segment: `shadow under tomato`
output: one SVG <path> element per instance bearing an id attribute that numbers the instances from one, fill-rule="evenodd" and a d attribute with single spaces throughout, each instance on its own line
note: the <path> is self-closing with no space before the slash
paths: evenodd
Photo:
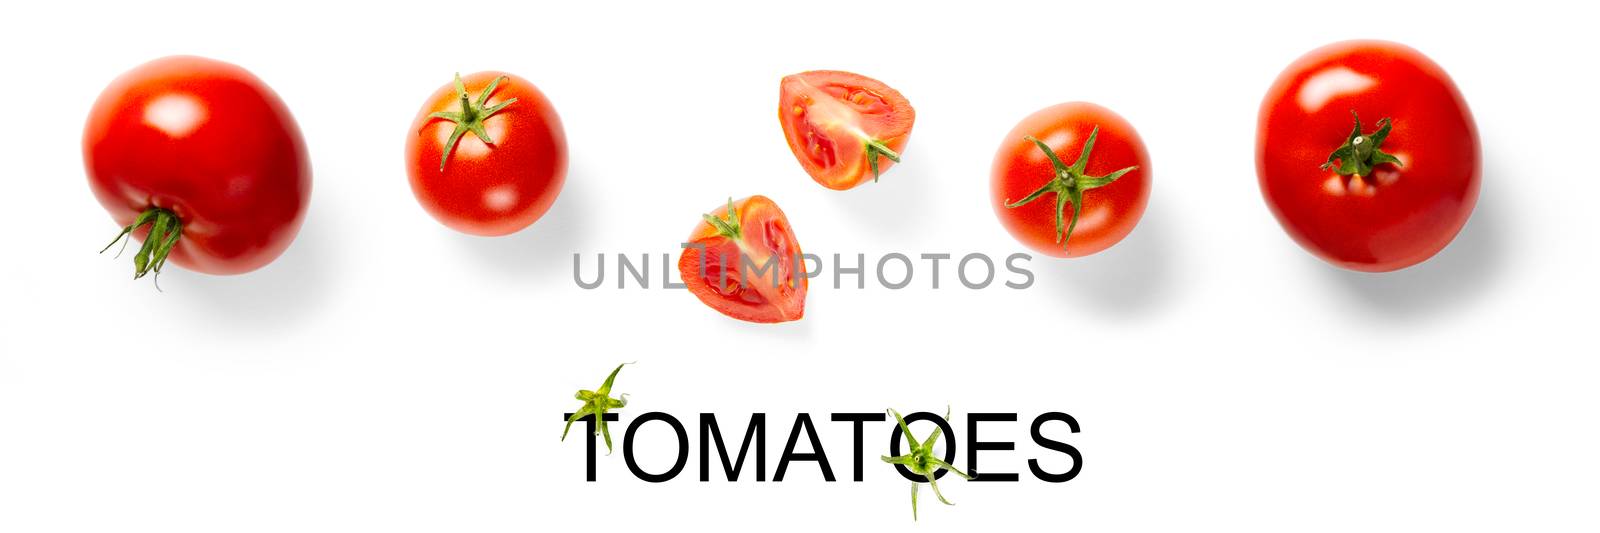
<path id="1" fill-rule="evenodd" d="M 530 226 L 510 235 L 495 237 L 482 237 L 454 232 L 453 238 L 469 255 L 477 257 L 485 268 L 498 274 L 507 282 L 547 284 L 562 282 L 570 283 L 572 256 L 586 239 L 592 206 L 589 189 L 585 185 L 586 177 L 577 166 L 569 167 L 568 177 L 559 195 L 548 211 Z"/>
<path id="2" fill-rule="evenodd" d="M 838 210 L 853 220 L 854 226 L 896 242 L 902 242 L 913 237 L 915 232 L 931 227 L 934 210 L 926 208 L 933 203 L 929 193 L 935 186 L 931 170 L 935 166 L 919 154 L 914 158 L 908 153 L 903 163 L 897 164 L 882 174 L 876 183 L 869 181 L 847 191 L 834 191 L 812 184 L 838 206 Z M 803 171 L 797 169 L 798 179 L 810 179 Z"/>
<path id="3" fill-rule="evenodd" d="M 267 332 L 312 319 L 324 308 L 334 292 L 333 280 L 338 269 L 332 260 L 336 244 L 343 237 L 333 234 L 339 225 L 316 211 L 319 204 L 315 204 L 295 240 L 285 252 L 272 263 L 256 271 L 236 276 L 215 276 L 184 271 L 177 275 L 170 271 L 162 279 L 164 294 L 189 303 L 173 306 L 204 316 L 206 324 L 217 324 L 227 328 L 230 324 L 245 324 L 241 330 Z"/>
<path id="4" fill-rule="evenodd" d="M 1174 242 L 1171 223 L 1158 205 L 1151 205 L 1143 219 L 1123 241 L 1096 254 L 1081 258 L 1061 259 L 1036 255 L 1032 263 L 1046 285 L 1043 290 L 1064 292 L 1063 301 L 1076 308 L 1087 306 L 1095 312 L 1128 315 L 1151 312 L 1170 302 L 1174 275 Z"/>
<path id="5" fill-rule="evenodd" d="M 1504 210 L 1507 191 L 1492 184 L 1494 179 L 1508 175 L 1501 172 L 1489 172 L 1496 167 L 1486 166 L 1485 179 L 1479 203 L 1464 228 L 1445 249 L 1422 263 L 1397 271 L 1385 273 L 1367 273 L 1350 271 L 1313 260 L 1366 310 L 1388 319 L 1421 319 L 1454 309 L 1464 309 L 1469 302 L 1486 292 L 1504 270 L 1506 233 Z"/>

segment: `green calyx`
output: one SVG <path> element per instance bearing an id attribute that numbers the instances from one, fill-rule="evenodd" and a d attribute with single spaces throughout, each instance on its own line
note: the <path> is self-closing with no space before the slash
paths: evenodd
<path id="1" fill-rule="evenodd" d="M 622 367 L 630 363 L 624 363 L 615 368 L 596 391 L 581 390 L 576 393 L 575 398 L 585 403 L 568 419 L 562 435 L 563 442 L 573 423 L 587 416 L 593 415 L 596 435 L 604 435 L 604 441 L 610 454 L 612 450 L 612 442 L 604 416 L 609 410 L 623 408 L 627 403 L 626 393 L 615 399 L 608 397 L 614 382 Z"/>
<path id="2" fill-rule="evenodd" d="M 1380 147 L 1391 131 L 1392 125 L 1390 118 L 1384 118 L 1377 122 L 1378 130 L 1371 134 L 1362 134 L 1362 123 L 1356 111 L 1352 110 L 1355 125 L 1344 144 L 1330 154 L 1326 162 L 1319 167 L 1324 171 L 1335 167 L 1337 173 L 1344 176 L 1363 177 L 1371 173 L 1378 164 L 1387 163 L 1402 165 L 1398 158 L 1382 151 Z"/>
<path id="3" fill-rule="evenodd" d="M 880 174 L 879 165 L 879 157 L 885 157 L 896 163 L 900 163 L 900 155 L 878 140 L 867 140 L 865 143 L 866 156 L 873 175 L 874 182 L 877 182 Z"/>
<path id="4" fill-rule="evenodd" d="M 1024 137 L 1045 153 L 1052 165 L 1055 175 L 1038 189 L 1018 201 L 1006 204 L 1006 208 L 1017 208 L 1032 202 L 1049 193 L 1056 194 L 1056 214 L 1055 218 L 1056 240 L 1065 250 L 1078 220 L 1084 192 L 1108 185 L 1139 166 L 1130 166 L 1103 176 L 1088 176 L 1085 170 L 1097 137 L 1098 129 L 1097 125 L 1084 144 L 1079 157 L 1071 166 L 1065 165 L 1053 150 L 1043 142 L 1031 136 Z M 1074 208 L 1069 222 L 1065 222 L 1065 209 L 1070 203 Z"/>
<path id="5" fill-rule="evenodd" d="M 940 458 L 934 451 L 934 447 L 942 433 L 941 428 L 936 427 L 928 439 L 919 442 L 911 432 L 903 417 L 891 407 L 888 411 L 896 420 L 910 449 L 908 453 L 895 457 L 881 456 L 881 460 L 886 463 L 901 465 L 917 475 L 925 476 L 939 501 L 947 505 L 955 505 L 942 496 L 935 476 L 938 470 L 946 469 L 967 480 L 972 480 L 973 476 L 964 473 Z M 911 499 L 914 521 L 917 520 L 917 495 L 920 482 L 912 482 Z M 949 420 L 949 407 L 944 418 Z"/>
<path id="6" fill-rule="evenodd" d="M 730 197 L 728 201 L 726 219 L 721 218 L 708 214 L 702 215 L 705 221 L 718 231 L 721 236 L 737 241 L 742 238 L 742 230 L 738 213 Z"/>
<path id="7" fill-rule="evenodd" d="M 148 225 L 149 231 L 134 259 L 136 269 L 134 278 L 138 279 L 153 272 L 157 279 L 170 254 L 180 240 L 183 232 L 183 223 L 175 213 L 164 208 L 152 207 L 142 212 L 132 223 L 124 227 L 115 239 L 99 252 L 103 253 L 121 241 L 125 249 L 127 241 L 136 230 Z"/>
<path id="8" fill-rule="evenodd" d="M 446 120 L 455 124 L 455 128 L 447 141 L 444 152 L 441 157 L 440 169 L 442 172 L 461 137 L 469 130 L 485 144 L 494 144 L 484 125 L 485 121 L 517 101 L 517 98 L 508 99 L 493 106 L 485 108 L 486 101 L 506 76 L 497 77 L 481 92 L 475 101 L 470 98 L 458 72 L 454 80 L 454 87 L 461 104 L 461 111 L 444 111 L 431 113 L 428 117 Z"/>

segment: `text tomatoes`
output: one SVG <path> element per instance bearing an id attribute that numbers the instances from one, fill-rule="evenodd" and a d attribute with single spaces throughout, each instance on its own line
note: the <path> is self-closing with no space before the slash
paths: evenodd
<path id="1" fill-rule="evenodd" d="M 135 258 L 136 277 L 159 271 L 168 259 L 187 269 L 210 274 L 239 274 L 259 268 L 276 259 L 294 239 L 304 219 L 311 189 L 311 170 L 304 141 L 290 111 L 273 91 L 251 73 L 235 65 L 198 57 L 174 56 L 151 61 L 118 77 L 102 92 L 92 108 L 83 136 L 84 163 L 92 192 L 123 229 L 123 235 L 144 240 Z"/>
<path id="2" fill-rule="evenodd" d="M 1399 44 L 1379 41 L 1349 41 L 1326 46 L 1301 57 L 1280 74 L 1261 104 L 1257 133 L 1256 158 L 1259 185 L 1268 206 L 1289 235 L 1305 249 L 1331 264 L 1354 270 L 1374 272 L 1392 271 L 1422 262 L 1446 247 L 1467 221 L 1478 197 L 1481 169 L 1478 132 L 1465 100 L 1444 70 L 1417 51 Z"/>
<path id="3" fill-rule="evenodd" d="M 899 160 L 908 140 L 916 114 L 906 98 L 880 81 L 857 74 L 840 71 L 809 71 L 784 77 L 780 85 L 779 119 L 792 152 L 802 166 L 815 181 L 830 189 L 843 190 L 852 188 L 878 176 Z"/>
<path id="4" fill-rule="evenodd" d="M 704 216 L 687 240 L 678 265 L 681 278 L 689 290 L 705 304 L 730 317 L 751 322 L 770 323 L 798 320 L 803 317 L 808 282 L 803 270 L 802 251 L 786 216 L 772 200 L 759 195 L 732 202 Z"/>
<path id="5" fill-rule="evenodd" d="M 533 224 L 550 208 L 563 186 L 567 168 L 567 146 L 562 124 L 552 104 L 533 84 L 517 76 L 500 72 L 479 72 L 440 87 L 423 105 L 407 134 L 406 155 L 410 185 L 420 204 L 437 220 L 455 230 L 474 235 L 497 236 L 513 233 Z"/>
<path id="6" fill-rule="evenodd" d="M 1019 241 L 1041 254 L 1059 257 L 1079 257 L 1096 253 L 1117 243 L 1133 230 L 1146 208 L 1150 191 L 1150 162 L 1143 141 L 1129 123 L 1111 110 L 1091 103 L 1073 102 L 1047 107 L 1023 119 L 1005 136 L 993 162 L 991 173 L 992 205 L 1003 226 Z"/>

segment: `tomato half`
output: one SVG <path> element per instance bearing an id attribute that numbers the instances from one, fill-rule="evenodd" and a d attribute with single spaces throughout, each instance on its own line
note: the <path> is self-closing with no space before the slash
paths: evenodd
<path id="1" fill-rule="evenodd" d="M 1443 249 L 1463 227 L 1477 202 L 1481 172 L 1480 145 L 1475 123 L 1463 97 L 1445 71 L 1418 51 L 1397 43 L 1377 41 L 1351 41 L 1331 44 L 1302 56 L 1280 74 L 1261 104 L 1257 133 L 1256 158 L 1259 185 L 1269 208 L 1289 235 L 1306 250 L 1329 263 L 1352 270 L 1378 272 L 1397 270 L 1422 262 Z"/>
<path id="2" fill-rule="evenodd" d="M 280 256 L 297 235 L 307 209 L 311 187 L 311 169 L 305 144 L 289 109 L 269 87 L 245 69 L 223 62 L 188 55 L 156 59 L 119 76 L 102 92 L 92 107 L 83 135 L 83 153 L 89 184 L 96 198 L 128 236 L 145 242 L 135 256 L 136 277 L 159 272 L 167 260 L 193 271 L 211 274 L 240 274 L 260 268 Z"/>
<path id="3" fill-rule="evenodd" d="M 681 278 L 689 290 L 705 304 L 730 317 L 751 322 L 772 323 L 798 320 L 803 317 L 808 281 L 803 272 L 802 251 L 786 216 L 772 200 L 758 195 L 732 202 L 704 216 L 686 242 L 693 246 L 684 248 L 678 266 Z"/>
<path id="4" fill-rule="evenodd" d="M 1090 103 L 1073 102 L 1047 107 L 1025 118 L 1007 134 L 995 156 L 991 172 L 991 199 L 997 217 L 1015 239 L 1037 252 L 1056 257 L 1080 257 L 1103 251 L 1126 237 L 1138 223 L 1149 201 L 1151 168 L 1145 145 L 1131 124 L 1107 108 Z"/>
<path id="5" fill-rule="evenodd" d="M 840 71 L 809 71 L 784 77 L 780 85 L 779 119 L 791 151 L 802 166 L 816 182 L 830 189 L 847 190 L 877 177 L 897 162 L 909 139 L 916 113 L 906 98 L 880 81 L 857 74 Z"/>
<path id="6" fill-rule="evenodd" d="M 445 85 L 430 96 L 416 116 L 407 135 L 406 152 L 409 179 L 414 195 L 425 210 L 446 226 L 466 234 L 498 236 L 514 233 L 536 222 L 552 205 L 564 184 L 568 159 L 564 129 L 552 104 L 531 82 L 511 74 L 500 72 L 479 72 Z"/>

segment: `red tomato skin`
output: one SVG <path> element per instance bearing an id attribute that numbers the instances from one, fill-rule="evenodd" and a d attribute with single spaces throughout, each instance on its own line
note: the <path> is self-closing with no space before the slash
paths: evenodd
<path id="1" fill-rule="evenodd" d="M 815 112 L 811 107 L 818 100 L 829 99 L 840 104 L 836 109 L 850 111 L 831 115 L 847 115 L 852 129 L 862 132 L 903 156 L 915 121 L 915 110 L 900 92 L 873 78 L 845 71 L 815 70 L 786 76 L 781 80 L 778 116 L 792 154 L 813 180 L 829 189 L 846 190 L 874 180 L 862 139 L 848 135 L 845 131 L 808 121 Z M 831 147 L 829 158 L 812 152 L 807 133 L 819 136 L 822 145 Z M 897 163 L 880 155 L 878 166 L 880 176 Z M 850 100 L 852 93 L 860 99 Z"/>
<path id="2" fill-rule="evenodd" d="M 1036 252 L 1053 257 L 1082 257 L 1103 251 L 1125 238 L 1137 225 L 1147 206 L 1151 188 L 1152 167 L 1144 142 L 1130 123 L 1108 108 L 1087 102 L 1069 102 L 1045 108 L 1023 119 L 1004 138 L 993 162 L 991 173 L 991 199 L 997 217 L 1013 237 Z M 1053 177 L 1054 170 L 1047 156 L 1035 145 L 1023 138 L 1030 135 L 1048 144 L 1066 165 L 1072 165 L 1077 159 L 1084 143 L 1097 125 L 1099 129 L 1086 172 L 1093 176 L 1102 176 L 1130 166 L 1139 166 L 1109 185 L 1086 191 L 1078 223 L 1065 248 L 1056 240 L 1054 195 L 1050 195 L 1020 207 L 1010 208 L 1006 204 L 1022 199 Z M 1066 213 L 1067 219 L 1078 206 L 1068 205 Z"/>
<path id="3" fill-rule="evenodd" d="M 1477 129 L 1467 103 L 1447 73 L 1423 54 L 1402 44 L 1371 40 L 1333 43 L 1304 55 L 1283 71 L 1266 94 L 1259 113 L 1256 150 L 1258 182 L 1268 207 L 1289 235 L 1303 248 L 1330 264 L 1356 271 L 1385 273 L 1426 261 L 1450 243 L 1467 221 L 1477 201 L 1481 179 L 1481 150 Z M 1402 166 L 1382 164 L 1363 181 L 1335 180 L 1335 172 L 1318 168 L 1344 142 L 1355 124 L 1350 111 L 1359 113 L 1365 133 L 1373 133 L 1377 121 L 1390 117 L 1394 127 L 1380 148 L 1402 160 Z"/>
<path id="4" fill-rule="evenodd" d="M 267 85 L 240 66 L 194 56 L 171 56 L 145 63 L 116 78 L 95 101 L 84 131 L 83 153 L 90 189 L 120 227 L 128 224 L 152 206 L 173 211 L 184 225 L 181 239 L 168 258 L 170 262 L 196 272 L 220 275 L 242 274 L 265 266 L 284 252 L 300 230 L 308 206 L 312 175 L 305 142 L 287 106 Z M 148 227 L 135 233 L 134 238 L 145 239 Z"/>
<path id="5" fill-rule="evenodd" d="M 804 317 L 804 304 L 809 285 L 800 259 L 803 252 L 786 216 L 775 202 L 764 196 L 757 195 L 734 202 L 743 232 L 742 246 L 721 235 L 709 224 L 703 221 L 696 225 L 687 242 L 701 247 L 684 247 L 678 266 L 680 277 L 690 292 L 712 309 L 732 318 L 755 323 L 777 323 L 799 320 Z M 750 284 L 737 290 L 737 295 L 729 295 L 717 290 L 713 284 L 724 280 L 718 269 L 725 269 L 727 282 L 739 284 L 738 260 L 742 248 L 758 270 L 765 265 L 769 255 L 776 255 L 775 270 L 768 277 L 748 272 Z M 720 218 L 727 218 L 727 206 L 722 206 L 708 214 Z"/>
<path id="6" fill-rule="evenodd" d="M 462 77 L 469 96 L 475 101 L 494 78 L 506 76 L 485 104 L 489 107 L 514 97 L 519 100 L 485 121 L 485 128 L 494 142 L 492 148 L 469 131 L 461 137 L 442 171 L 439 163 L 455 123 L 429 117 L 430 113 L 459 111 L 461 106 L 453 83 L 447 83 L 430 96 L 416 116 L 407 134 L 406 153 L 409 182 L 415 196 L 424 209 L 441 223 L 460 232 L 482 236 L 500 236 L 515 233 L 533 224 L 549 210 L 564 185 L 568 163 L 567 142 L 561 120 L 549 99 L 533 83 L 510 73 L 486 71 Z"/>

